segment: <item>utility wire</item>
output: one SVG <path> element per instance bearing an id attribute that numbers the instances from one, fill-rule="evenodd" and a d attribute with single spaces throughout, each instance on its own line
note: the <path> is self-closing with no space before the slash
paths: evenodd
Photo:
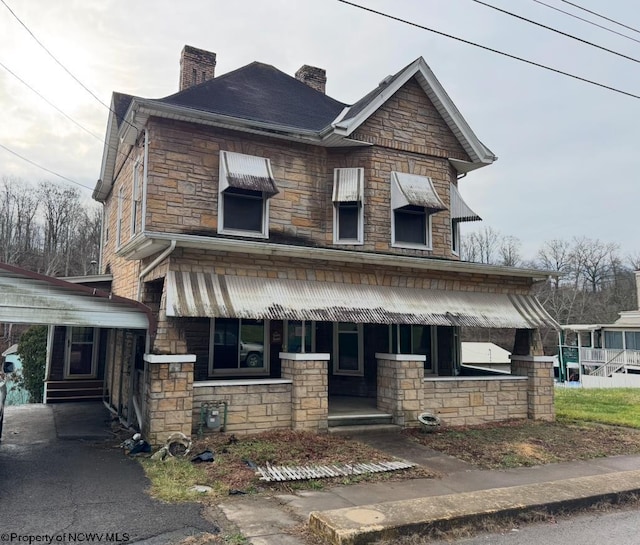
<path id="1" fill-rule="evenodd" d="M 640 34 L 640 30 L 617 21 L 613 19 L 583 7 L 567 0 L 560 0 L 563 2 L 586 12 L 608 21 L 613 23 L 617 25 L 628 29 L 632 31 Z"/>
<path id="2" fill-rule="evenodd" d="M 133 161 L 133 159 L 127 154 L 121 151 L 115 146 L 108 143 L 108 140 L 101 137 L 90 130 L 74 119 L 69 115 L 54 104 L 20 77 L 4 64 L 0 61 L 0 67 L 7 71 L 11 75 L 59 113 L 81 129 L 117 153 L 124 157 L 125 161 Z"/>
<path id="3" fill-rule="evenodd" d="M 571 17 L 602 29 L 635 42 L 640 43 L 640 40 L 639 40 L 628 35 L 614 30 L 603 25 L 601 25 L 590 20 L 579 16 L 572 13 L 546 3 L 540 0 L 531 0 L 534 2 L 564 14 Z"/>
<path id="4" fill-rule="evenodd" d="M 494 53 L 534 66 L 590 84 L 602 88 L 627 96 L 640 100 L 640 95 L 638 95 L 601 83 L 545 65 L 483 45 L 452 35 L 388 14 L 345 0 L 337 0 L 338 2 L 355 7 L 374 14 L 424 30 Z"/>
<path id="5" fill-rule="evenodd" d="M 104 143 L 104 140 L 99 136 L 78 122 L 50 101 L 43 95 L 35 89 L 0 61 L 0 67 L 6 71 L 19 81 L 50 106 L 78 127 L 86 132 L 95 138 Z"/>
<path id="6" fill-rule="evenodd" d="M 471 1 L 494 10 L 545 29 L 588 45 L 640 64 L 640 59 L 635 58 L 599 45 L 571 34 L 559 30 L 554 28 L 516 14 L 485 2 L 481 0 L 471 0 Z"/>
<path id="7" fill-rule="evenodd" d="M 35 35 L 27 26 L 16 14 L 6 2 L 5 0 L 0 0 L 0 1 L 12 15 L 37 43 L 62 69 L 85 90 L 97 101 L 115 115 L 115 111 L 110 106 L 105 103 L 64 65 L 53 54 Z M 137 128 L 125 119 L 123 121 L 133 128 Z"/>
<path id="8" fill-rule="evenodd" d="M 10 153 L 28 163 L 40 169 L 58 177 L 71 183 L 86 189 L 93 191 L 93 188 L 84 185 L 76 181 L 58 173 L 43 166 L 23 156 L 4 145 L 0 143 L 0 147 Z"/>

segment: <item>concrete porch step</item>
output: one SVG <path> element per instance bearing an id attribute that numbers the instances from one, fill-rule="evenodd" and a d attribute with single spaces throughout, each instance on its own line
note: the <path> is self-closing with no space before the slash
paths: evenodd
<path id="1" fill-rule="evenodd" d="M 328 431 L 330 434 L 345 435 L 355 435 L 365 433 L 381 432 L 392 433 L 400 433 L 403 427 L 393 424 L 363 424 L 359 425 L 344 425 L 332 427 L 329 425 Z"/>
<path id="2" fill-rule="evenodd" d="M 393 418 L 391 414 L 377 413 L 369 413 L 367 414 L 352 414 L 330 415 L 328 418 L 328 427 L 332 428 L 348 426 L 363 426 L 386 425 L 392 424 Z"/>

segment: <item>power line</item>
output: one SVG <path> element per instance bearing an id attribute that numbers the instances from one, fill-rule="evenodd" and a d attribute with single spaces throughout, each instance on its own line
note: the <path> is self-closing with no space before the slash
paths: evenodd
<path id="1" fill-rule="evenodd" d="M 118 147 L 109 144 L 107 139 L 105 139 L 94 133 L 89 129 L 84 126 L 54 104 L 38 91 L 21 78 L 0 61 L 0 67 L 7 71 L 11 75 L 24 85 L 45 102 L 59 113 L 81 129 L 117 153 L 124 157 L 125 161 L 133 161 L 133 159 L 127 154 L 119 150 Z"/>
<path id="2" fill-rule="evenodd" d="M 640 99 L 640 95 L 638 95 L 601 83 L 545 65 L 483 45 L 455 36 L 385 13 L 345 0 L 337 0 L 337 1 L 389 19 L 393 20 L 455 40 L 503 56 L 562 75 L 633 98 Z"/>
<path id="3" fill-rule="evenodd" d="M 39 164 L 27 158 L 16 152 L 4 145 L 0 143 L 0 147 L 10 153 L 28 163 L 40 169 L 58 177 L 71 183 L 86 189 L 93 191 L 93 188 L 84 185 L 76 181 L 58 173 Z"/>
<path id="4" fill-rule="evenodd" d="M 76 82 L 94 98 L 99 103 L 115 115 L 116 113 L 110 106 L 105 103 L 65 66 L 53 54 L 35 35 L 10 7 L 5 0 L 0 0 L 0 1 L 18 22 L 29 34 L 44 51 Z M 135 129 L 136 127 L 125 119 L 123 121 Z"/>
<path id="5" fill-rule="evenodd" d="M 511 12 L 485 2 L 481 0 L 471 0 L 471 1 L 486 7 L 537 26 L 588 45 L 640 64 L 640 59 L 635 58 L 599 45 L 571 34 L 559 30 Z"/>
<path id="6" fill-rule="evenodd" d="M 601 25 L 590 20 L 579 16 L 572 13 L 546 3 L 540 0 L 531 0 L 534 2 L 564 14 L 571 17 L 592 25 L 607 31 L 635 42 L 640 43 L 640 40 L 637 39 L 620 32 L 614 30 L 603 25 Z"/>
<path id="7" fill-rule="evenodd" d="M 78 122 L 50 101 L 43 95 L 35 89 L 0 61 L 0 67 L 2 68 L 10 74 L 24 85 L 40 98 L 62 115 L 81 129 L 100 141 L 104 143 L 103 139 Z"/>
<path id="8" fill-rule="evenodd" d="M 635 28 L 619 22 L 613 19 L 583 7 L 567 0 L 560 0 L 563 2 L 586 12 L 608 21 L 613 23 L 617 25 L 628 29 L 640 34 L 640 30 Z"/>

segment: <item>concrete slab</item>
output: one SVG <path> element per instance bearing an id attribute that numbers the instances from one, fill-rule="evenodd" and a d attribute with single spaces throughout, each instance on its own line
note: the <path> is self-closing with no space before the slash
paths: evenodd
<path id="1" fill-rule="evenodd" d="M 321 535 L 331 543 L 338 545 L 361 545 L 382 538 L 391 538 L 403 534 L 420 531 L 435 525 L 458 523 L 491 515 L 506 514 L 536 509 L 584 505 L 626 493 L 637 494 L 640 490 L 640 471 L 636 470 L 524 485 L 431 497 L 380 503 L 328 511 L 311 513 L 309 523 L 312 530 Z"/>
<path id="2" fill-rule="evenodd" d="M 283 510 L 277 502 L 268 498 L 260 497 L 254 497 L 221 504 L 220 507 L 227 519 L 237 526 L 244 536 L 254 545 L 300 545 L 301 541 L 287 533 L 287 529 L 294 527 L 302 522 Z"/>
<path id="3" fill-rule="evenodd" d="M 101 401 L 96 402 L 77 402 L 61 403 L 49 405 L 52 409 L 55 422 L 55 427 L 58 438 L 76 440 L 80 439 L 91 440 L 102 440 L 109 439 L 114 437 L 110 430 L 111 414 Z"/>

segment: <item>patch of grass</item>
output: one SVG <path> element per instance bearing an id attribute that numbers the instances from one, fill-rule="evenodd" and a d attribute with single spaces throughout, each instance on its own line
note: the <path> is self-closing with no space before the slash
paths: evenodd
<path id="1" fill-rule="evenodd" d="M 359 482 L 434 476 L 425 468 L 416 468 L 395 472 L 312 480 L 304 480 L 279 483 L 268 483 L 260 480 L 253 465 L 278 465 L 293 466 L 390 461 L 392 457 L 362 443 L 339 436 L 287 430 L 274 430 L 258 434 L 247 436 L 219 433 L 195 442 L 191 454 L 184 458 L 159 461 L 144 460 L 143 465 L 153 484 L 151 494 L 166 501 L 205 500 L 212 502 L 237 491 L 248 494 L 264 491 L 320 490 L 333 484 L 352 484 Z M 195 465 L 189 459 L 206 448 L 214 452 L 214 462 Z M 188 488 L 196 483 L 213 487 L 213 492 L 205 496 L 189 492 Z"/>
<path id="2" fill-rule="evenodd" d="M 616 455 L 640 453 L 640 431 L 633 429 L 606 426 L 585 422 L 552 422 L 512 421 L 449 430 L 443 429 L 425 435 L 419 430 L 404 430 L 415 440 L 431 448 L 451 455 L 483 468 L 490 469 L 530 466 Z"/>
<path id="3" fill-rule="evenodd" d="M 205 471 L 201 467 L 196 466 L 186 459 L 176 458 L 170 458 L 163 461 L 155 461 L 148 459 L 140 459 L 146 474 L 152 483 L 150 493 L 154 497 L 163 501 L 172 502 L 195 501 L 202 495 L 188 489 L 196 484 L 206 484 L 207 479 Z"/>
<path id="4" fill-rule="evenodd" d="M 640 428 L 640 389 L 626 388 L 581 389 L 571 388 L 556 388 L 555 393 L 555 403 L 557 417 L 562 420 L 577 420 L 595 422 L 611 425 Z"/>

